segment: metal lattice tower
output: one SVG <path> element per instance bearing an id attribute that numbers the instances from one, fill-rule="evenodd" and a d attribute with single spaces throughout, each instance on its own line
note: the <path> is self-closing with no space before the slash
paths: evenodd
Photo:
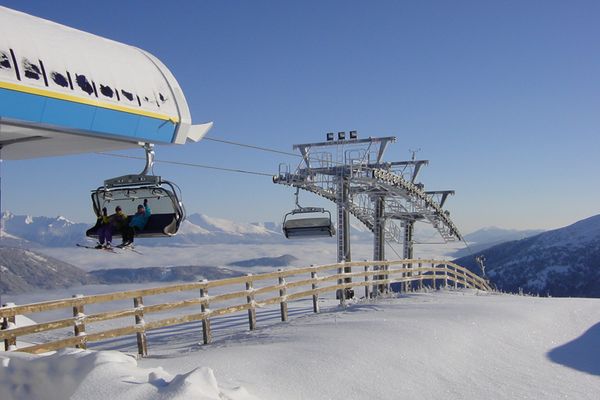
<path id="1" fill-rule="evenodd" d="M 414 153 L 412 159 L 407 161 L 384 161 L 383 156 L 388 145 L 396 141 L 396 137 L 385 137 L 358 139 L 352 130 L 349 140 L 345 140 L 345 132 L 338 133 L 339 140 L 330 140 L 323 142 L 293 145 L 293 149 L 299 151 L 303 159 L 296 171 L 290 172 L 288 165 L 280 164 L 279 173 L 273 179 L 274 183 L 296 187 L 316 194 L 335 203 L 337 208 L 337 248 L 338 262 L 351 261 L 350 240 L 350 215 L 353 215 L 374 234 L 374 248 L 373 261 L 385 260 L 385 242 L 389 241 L 403 244 L 403 258 L 410 259 L 413 255 L 413 240 L 414 224 L 419 221 L 431 224 L 437 231 L 444 242 L 463 240 L 460 233 L 443 207 L 449 195 L 455 194 L 452 190 L 432 191 L 425 191 L 423 183 L 416 183 L 421 167 L 428 164 L 428 160 L 415 160 Z M 328 134 L 328 139 L 333 139 L 333 134 Z"/>

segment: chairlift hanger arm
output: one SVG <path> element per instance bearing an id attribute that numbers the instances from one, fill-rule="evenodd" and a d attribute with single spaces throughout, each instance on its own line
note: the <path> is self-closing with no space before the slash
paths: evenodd
<path id="1" fill-rule="evenodd" d="M 325 208 L 309 207 L 302 207 L 304 208 L 295 209 L 290 212 L 292 215 L 306 213 L 317 213 L 315 212 L 324 213 L 330 213 L 329 211 L 324 209 Z"/>
<path id="2" fill-rule="evenodd" d="M 148 175 L 148 173 L 152 170 L 154 163 L 154 159 L 155 155 L 154 146 L 152 143 L 139 143 L 142 145 L 145 152 L 146 159 L 146 163 L 144 168 L 140 174 L 141 175 Z"/>

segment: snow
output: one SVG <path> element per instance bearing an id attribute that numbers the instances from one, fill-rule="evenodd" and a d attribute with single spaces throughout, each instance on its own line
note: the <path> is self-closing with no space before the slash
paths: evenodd
<path id="1" fill-rule="evenodd" d="M 149 357 L 137 361 L 128 355 L 111 351 L 68 350 L 44 356 L 32 356 L 18 353 L 0 354 L 0 384 L 3 400 L 46 399 L 238 399 L 453 399 L 596 399 L 600 389 L 600 299 L 543 298 L 489 294 L 473 291 L 441 291 L 429 293 L 417 293 L 395 298 L 360 301 L 343 308 L 328 305 L 321 314 L 306 313 L 292 316 L 287 324 L 259 320 L 258 330 L 250 332 L 241 326 L 233 333 L 217 337 L 212 345 L 198 345 L 201 334 L 197 325 L 193 327 L 194 335 L 186 336 L 180 327 L 172 328 L 171 334 L 149 335 Z M 236 316 L 242 322 L 243 313 Z"/>
<path id="2" fill-rule="evenodd" d="M 0 238 L 5 239 L 14 239 L 16 240 L 21 239 L 13 235 L 8 233 L 2 228 L 1 230 L 0 228 Z"/>
<path id="3" fill-rule="evenodd" d="M 37 357 L 24 354 L 14 353 L 7 357 L 0 355 L 1 364 L 0 387 L 4 388 L 2 400 L 33 399 L 85 399 L 138 400 L 200 399 L 213 400 L 227 399 L 236 400 L 251 400 L 256 398 L 249 395 L 244 388 L 221 388 L 216 380 L 212 370 L 205 367 L 195 368 L 187 373 L 173 376 L 159 367 L 147 369 L 138 367 L 138 363 L 134 358 L 115 351 L 105 351 L 99 352 L 70 349 L 42 357 Z"/>
<path id="4" fill-rule="evenodd" d="M 25 249 L 24 253 L 27 257 L 40 263 L 47 263 L 48 261 L 47 259 L 33 252 L 26 250 Z M 55 271 L 55 269 L 51 267 L 47 267 Z"/>
<path id="5" fill-rule="evenodd" d="M 178 234 L 183 235 L 195 234 L 200 235 L 211 235 L 211 232 L 207 230 L 189 222 L 188 220 L 184 220 L 181 225 L 179 229 Z"/>
<path id="6" fill-rule="evenodd" d="M 60 216 L 60 215 L 55 219 L 58 221 L 62 221 L 66 223 L 67 224 L 74 224 L 74 222 L 73 222 L 67 218 L 63 216 Z"/>

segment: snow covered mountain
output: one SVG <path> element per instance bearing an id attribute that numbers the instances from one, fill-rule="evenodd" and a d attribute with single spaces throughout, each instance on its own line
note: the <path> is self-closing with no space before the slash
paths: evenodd
<path id="1" fill-rule="evenodd" d="M 0 247 L 0 271 L 1 275 L 0 288 L 1 293 L 11 293 L 30 292 L 36 289 L 45 289 L 64 288 L 79 284 L 86 284 L 95 283 L 96 279 L 90 276 L 84 271 L 70 264 L 58 260 L 29 250 L 14 248 Z"/>
<path id="2" fill-rule="evenodd" d="M 510 241 L 518 240 L 533 236 L 543 232 L 542 230 L 525 230 L 505 229 L 491 226 L 483 228 L 470 233 L 464 236 L 465 240 L 469 243 L 469 248 L 460 249 L 453 253 L 453 256 L 458 258 L 482 252 L 484 250 L 499 244 Z"/>
<path id="3" fill-rule="evenodd" d="M 3 235 L 2 238 L 2 245 L 6 246 L 27 247 L 43 246 L 48 247 L 59 247 L 67 245 L 72 245 L 83 240 L 86 231 L 90 226 L 87 224 L 75 223 L 61 216 L 55 218 L 47 217 L 36 217 L 21 215 L 15 215 L 7 211 L 2 214 Z"/>
<path id="4" fill-rule="evenodd" d="M 521 289 L 527 292 L 556 296 L 600 297 L 600 214 L 580 221 L 566 227 L 542 233 L 535 236 L 498 245 L 483 251 L 486 258 L 486 273 L 500 289 L 515 292 Z M 472 255 L 455 260 L 458 264 L 466 266 L 475 272 L 481 273 Z"/>
<path id="5" fill-rule="evenodd" d="M 196 213 L 188 216 L 181 226 L 177 235 L 168 239 L 139 239 L 139 243 L 148 246 L 164 246 L 168 241 L 169 245 L 218 244 L 237 244 L 282 243 L 287 241 L 282 234 L 282 224 L 274 222 L 263 222 L 245 223 Z M 41 216 L 35 217 L 23 215 L 15 215 L 7 211 L 3 213 L 2 218 L 3 234 L 0 246 L 5 246 L 29 248 L 40 247 L 71 247 L 86 240 L 84 232 L 92 226 L 92 222 L 86 223 L 75 223 L 61 216 L 55 218 Z M 362 225 L 352 224 L 352 231 L 353 239 L 357 240 L 366 239 L 371 240 L 371 234 Z"/>
<path id="6" fill-rule="evenodd" d="M 479 229 L 464 236 L 465 240 L 475 243 L 485 243 L 502 242 L 527 238 L 543 232 L 542 230 L 526 230 L 506 229 L 493 226 L 490 226 Z"/>
<path id="7" fill-rule="evenodd" d="M 9 212 L 4 212 L 2 216 L 3 235 L 1 245 L 15 247 L 70 247 L 77 243 L 85 242 L 85 231 L 91 227 L 91 223 L 74 223 L 61 216 L 54 218 L 40 216 L 36 217 L 21 215 L 15 215 Z M 260 224 L 240 223 L 224 219 L 211 217 L 201 214 L 192 214 L 183 222 L 179 233 L 175 237 L 168 239 L 170 244 L 242 243 L 275 242 L 284 240 L 280 227 L 274 223 L 264 223 Z M 149 246 L 165 244 L 165 239 L 141 239 L 140 243 Z"/>

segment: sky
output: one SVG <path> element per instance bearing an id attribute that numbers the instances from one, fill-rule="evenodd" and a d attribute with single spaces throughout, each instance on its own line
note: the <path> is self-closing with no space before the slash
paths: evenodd
<path id="1" fill-rule="evenodd" d="M 600 187 L 598 183 L 600 143 L 600 4 L 596 1 L 299 1 L 150 1 L 56 2 L 0 0 L 1 5 L 145 49 L 161 59 L 176 76 L 188 100 L 194 123 L 214 121 L 211 137 L 290 151 L 294 143 L 323 141 L 326 132 L 357 130 L 360 136 L 396 136 L 385 157 L 390 161 L 410 158 L 410 149 L 421 149 L 417 157 L 431 161 L 420 176 L 427 190 L 454 189 L 457 194 L 446 203 L 457 226 L 465 233 L 486 226 L 520 229 L 561 227 L 600 212 Z M 94 154 L 2 162 L 2 208 L 18 214 L 65 216 L 76 221 L 93 221 L 89 193 L 107 178 L 143 170 L 142 161 L 113 159 Z M 292 189 L 272 183 L 269 177 L 157 164 L 154 172 L 181 185 L 187 210 L 244 222 L 279 221 L 294 206 Z M 157 147 L 157 158 L 276 174 L 280 163 L 298 164 L 296 158 L 204 141 L 196 144 Z M 301 198 L 302 205 L 329 205 L 308 194 Z M 122 153 L 142 157 L 142 150 Z"/>

